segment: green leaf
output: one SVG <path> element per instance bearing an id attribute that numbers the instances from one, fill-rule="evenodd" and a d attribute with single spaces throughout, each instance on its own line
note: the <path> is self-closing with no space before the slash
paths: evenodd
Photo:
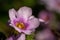
<path id="1" fill-rule="evenodd" d="M 26 38 L 26 40 L 34 40 L 34 33 L 30 34 L 32 35 L 27 35 Z"/>

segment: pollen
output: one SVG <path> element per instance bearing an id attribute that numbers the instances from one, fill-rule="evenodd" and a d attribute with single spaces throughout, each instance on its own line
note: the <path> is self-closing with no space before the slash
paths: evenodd
<path id="1" fill-rule="evenodd" d="M 25 29 L 25 27 L 24 23 L 21 23 L 17 22 L 16 24 L 16 28 L 17 27 L 21 29 Z"/>

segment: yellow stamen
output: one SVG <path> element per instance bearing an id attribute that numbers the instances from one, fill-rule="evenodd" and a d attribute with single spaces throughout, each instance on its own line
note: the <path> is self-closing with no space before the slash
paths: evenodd
<path id="1" fill-rule="evenodd" d="M 16 24 L 16 28 L 17 27 L 21 29 L 25 29 L 25 25 L 22 23 L 17 22 Z"/>

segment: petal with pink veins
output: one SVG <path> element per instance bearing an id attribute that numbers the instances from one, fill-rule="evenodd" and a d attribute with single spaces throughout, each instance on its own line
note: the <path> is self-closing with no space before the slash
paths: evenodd
<path id="1" fill-rule="evenodd" d="M 15 18 L 16 20 L 16 16 L 15 16 L 17 12 L 16 13 L 15 9 L 10 9 L 9 12 L 9 17 L 12 22 Z"/>
<path id="2" fill-rule="evenodd" d="M 33 18 L 33 19 L 28 20 L 29 26 L 28 25 L 27 29 L 34 29 L 38 27 L 40 23 L 38 19 L 37 18 Z"/>
<path id="3" fill-rule="evenodd" d="M 20 18 L 22 17 L 23 18 L 26 20 L 32 15 L 32 11 L 31 8 L 27 7 L 23 6 L 25 7 L 21 7 L 18 11 L 17 17 Z"/>
<path id="4" fill-rule="evenodd" d="M 24 33 L 28 35 L 30 35 L 31 34 L 33 30 L 23 30 L 23 34 Z"/>

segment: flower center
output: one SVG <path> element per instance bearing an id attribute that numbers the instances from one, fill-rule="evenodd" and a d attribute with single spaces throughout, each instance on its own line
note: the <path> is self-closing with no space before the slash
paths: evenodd
<path id="1" fill-rule="evenodd" d="M 17 22 L 16 24 L 16 28 L 17 27 L 21 29 L 25 29 L 25 27 L 24 23 Z"/>

